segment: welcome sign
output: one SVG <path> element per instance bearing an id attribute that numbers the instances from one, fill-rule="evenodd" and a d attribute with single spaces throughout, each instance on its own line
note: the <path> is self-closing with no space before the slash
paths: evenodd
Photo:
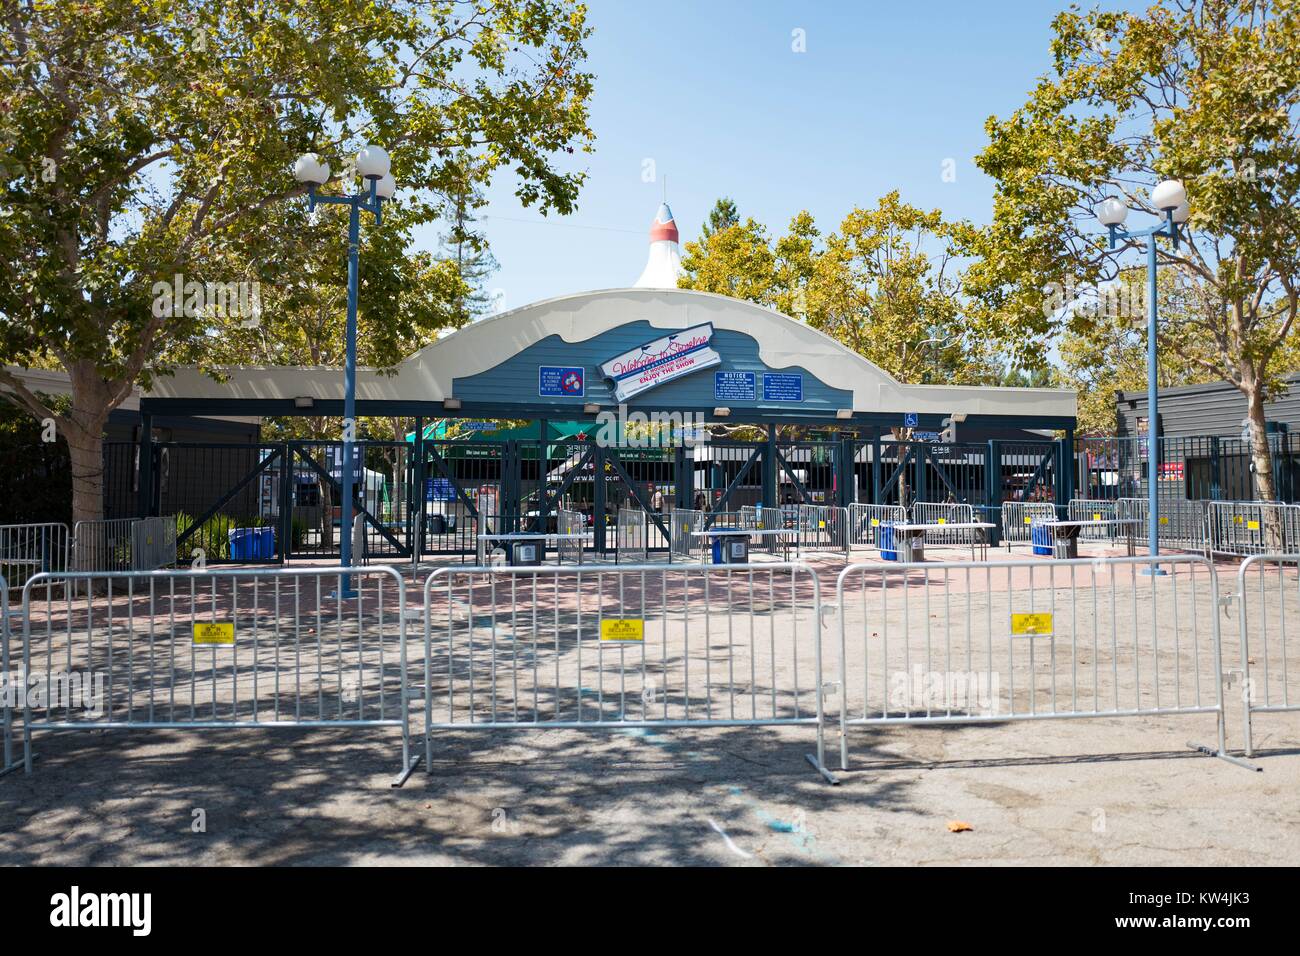
<path id="1" fill-rule="evenodd" d="M 615 383 L 614 395 L 618 401 L 624 401 L 633 396 L 688 374 L 721 364 L 721 356 L 710 346 L 713 328 L 710 322 L 648 342 L 601 364 L 602 373 Z"/>

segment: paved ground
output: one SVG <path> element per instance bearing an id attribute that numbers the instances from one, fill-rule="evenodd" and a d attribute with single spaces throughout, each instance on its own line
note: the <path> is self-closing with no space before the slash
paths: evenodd
<path id="1" fill-rule="evenodd" d="M 419 770 L 400 791 L 387 786 L 399 759 L 395 734 L 320 731 L 291 736 L 262 731 L 223 736 L 98 734 L 42 738 L 36 773 L 0 780 L 0 859 L 13 864 L 721 864 L 1294 864 L 1300 861 L 1300 721 L 1287 714 L 1270 721 L 1264 746 L 1289 752 L 1259 757 L 1260 774 L 1183 749 L 1186 739 L 1209 740 L 1214 730 L 1206 718 L 1023 724 L 1012 726 L 859 731 L 852 736 L 852 767 L 836 788 L 825 783 L 804 760 L 812 734 L 799 728 L 599 735 L 562 731 L 507 737 L 450 735 L 440 740 L 432 775 Z M 192 833 L 197 809 L 205 812 L 206 832 Z M 949 821 L 967 822 L 970 832 L 948 832 Z"/>

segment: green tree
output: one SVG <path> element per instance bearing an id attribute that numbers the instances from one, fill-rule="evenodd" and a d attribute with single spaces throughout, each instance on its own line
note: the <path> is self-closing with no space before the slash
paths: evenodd
<path id="1" fill-rule="evenodd" d="M 945 221 L 939 210 L 924 211 L 901 201 L 897 190 L 880 199 L 874 208 L 856 208 L 846 216 L 837 232 L 827 236 L 824 251 L 816 257 L 807 292 L 807 323 L 828 333 L 903 382 L 932 381 L 973 384 L 991 381 L 998 373 L 984 342 L 965 333 L 960 277 L 955 263 L 956 245 L 970 227 Z"/>
<path id="2" fill-rule="evenodd" d="M 707 218 L 701 230 L 700 243 L 706 243 L 712 234 L 740 223 L 735 201 L 728 197 L 721 197 L 716 201 Z"/>
<path id="3" fill-rule="evenodd" d="M 354 189 L 355 177 L 339 160 L 369 140 L 391 149 L 403 207 L 414 221 L 435 221 L 443 210 L 432 198 L 465 177 L 460 158 L 468 151 L 479 157 L 478 185 L 504 167 L 515 172 L 520 201 L 563 214 L 572 210 L 585 174 L 570 170 L 567 155 L 592 144 L 587 114 L 593 79 L 585 70 L 586 10 L 573 0 L 498 0 L 490 5 L 408 0 L 266 0 L 248 5 L 205 0 L 27 0 L 5 4 L 0 22 L 0 144 L 9 176 L 0 195 L 0 366 L 56 362 L 72 377 L 72 410 L 58 415 L 12 375 L 0 374 L 19 405 L 37 418 L 54 417 L 71 453 L 74 520 L 97 518 L 102 510 L 101 444 L 104 421 L 138 383 L 146 386 L 181 356 L 201 354 L 220 337 L 208 309 L 155 310 L 154 283 L 175 277 L 223 283 L 246 276 L 293 290 L 314 233 L 284 231 L 284 201 L 305 195 L 289 170 L 297 154 L 312 149 L 330 160 L 336 174 L 324 191 Z M 363 310 L 381 283 L 400 276 L 394 257 L 362 293 Z M 365 262 L 375 263 L 375 244 L 399 233 L 367 228 Z M 303 296 L 322 295 L 313 283 Z"/>
<path id="4" fill-rule="evenodd" d="M 1264 428 L 1263 402 L 1278 388 L 1300 291 L 1300 142 L 1295 132 L 1300 106 L 1300 6 L 1289 0 L 1212 0 L 1178 5 L 1161 0 L 1143 14 L 1066 11 L 1053 20 L 1053 71 L 1040 79 L 1025 105 L 1006 119 L 991 118 L 985 126 L 991 142 L 976 162 L 996 183 L 993 221 L 968 247 L 979 259 L 967 272 L 967 289 L 982 305 L 970 315 L 976 329 L 1009 322 L 1026 330 L 1022 351 L 1040 350 L 1046 338 L 1068 328 L 1088 337 L 1092 320 L 1086 313 L 1051 308 L 1053 290 L 1099 287 L 1120 270 L 1092 216 L 1103 198 L 1115 195 L 1149 222 L 1151 188 L 1162 178 L 1182 179 L 1191 200 L 1187 240 L 1176 250 L 1164 239 L 1158 252 L 1163 268 L 1177 270 L 1198 307 L 1170 311 L 1157 333 L 1163 355 L 1236 385 L 1246 400 L 1258 494 L 1271 499 L 1276 490 Z"/>

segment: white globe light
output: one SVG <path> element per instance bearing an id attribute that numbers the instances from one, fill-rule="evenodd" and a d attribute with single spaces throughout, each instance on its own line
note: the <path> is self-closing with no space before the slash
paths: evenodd
<path id="1" fill-rule="evenodd" d="M 395 191 L 396 185 L 395 179 L 391 173 L 388 173 L 379 178 L 376 184 L 376 193 L 378 197 L 385 199 L 391 199 Z"/>
<path id="2" fill-rule="evenodd" d="M 390 159 L 386 151 L 380 147 L 371 145 L 362 149 L 357 155 L 356 166 L 359 175 L 365 178 L 380 178 L 389 173 L 390 167 Z"/>
<path id="3" fill-rule="evenodd" d="M 1116 197 L 1108 197 L 1095 208 L 1095 213 L 1100 222 L 1106 226 L 1118 226 L 1124 222 L 1128 213 L 1128 209 L 1125 203 Z"/>
<path id="4" fill-rule="evenodd" d="M 329 179 L 329 166 L 320 162 L 315 153 L 305 153 L 296 160 L 293 170 L 296 181 L 322 184 Z"/>
<path id="5" fill-rule="evenodd" d="M 1162 212 L 1175 209 L 1186 201 L 1186 192 L 1181 182 L 1174 180 L 1165 180 L 1155 187 L 1151 195 L 1152 203 Z"/>
<path id="6" fill-rule="evenodd" d="M 1188 220 L 1190 213 L 1189 203 L 1185 201 L 1173 211 L 1172 217 L 1175 223 L 1182 224 Z"/>

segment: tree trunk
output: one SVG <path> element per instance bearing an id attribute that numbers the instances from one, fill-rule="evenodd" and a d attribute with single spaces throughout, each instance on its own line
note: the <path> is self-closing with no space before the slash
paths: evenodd
<path id="1" fill-rule="evenodd" d="M 1250 426 L 1252 470 L 1254 474 L 1255 496 L 1258 501 L 1277 501 L 1277 495 L 1274 471 L 1268 440 L 1261 383 L 1252 378 L 1243 382 L 1242 390 L 1246 393 Z M 1280 553 L 1284 547 L 1281 517 L 1277 509 L 1264 509 L 1263 520 L 1266 541 L 1269 549 Z"/>
<path id="2" fill-rule="evenodd" d="M 104 512 L 103 439 L 104 427 L 111 409 L 111 394 L 115 386 L 102 380 L 92 362 L 78 362 L 69 369 L 73 402 L 70 415 L 59 422 L 65 440 L 68 444 L 73 491 L 72 512 L 73 522 L 102 520 Z"/>

